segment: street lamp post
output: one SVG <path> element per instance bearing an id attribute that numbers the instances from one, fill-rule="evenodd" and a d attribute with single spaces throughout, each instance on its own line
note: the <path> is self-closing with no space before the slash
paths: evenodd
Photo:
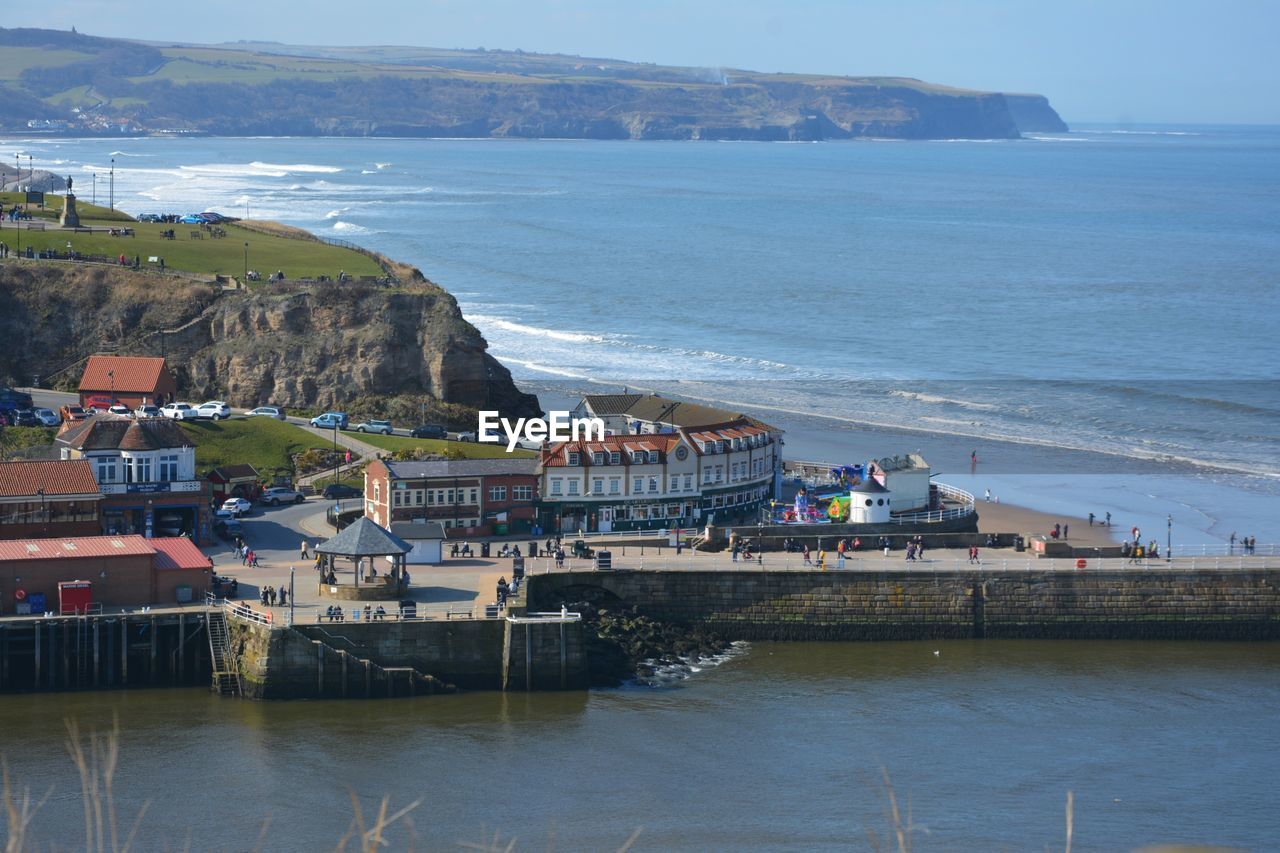
<path id="1" fill-rule="evenodd" d="M 244 276 L 242 280 L 242 286 L 247 287 L 248 259 L 248 251 L 249 245 L 248 241 L 244 241 Z"/>
<path id="2" fill-rule="evenodd" d="M 96 206 L 96 172 L 92 174 L 92 204 Z"/>
<path id="3" fill-rule="evenodd" d="M 1172 519 L 1171 514 L 1167 514 L 1167 531 L 1166 554 L 1166 563 L 1171 562 L 1172 555 L 1171 546 L 1171 535 Z"/>
<path id="4" fill-rule="evenodd" d="M 45 494 L 43 487 L 41 487 L 36 490 L 41 502 L 41 518 L 43 534 L 46 536 L 48 535 L 46 507 Z"/>
<path id="5" fill-rule="evenodd" d="M 116 402 L 114 395 L 114 371 L 109 369 L 108 374 L 110 385 L 110 391 L 111 403 L 113 406 Z"/>
<path id="6" fill-rule="evenodd" d="M 111 158 L 110 181 L 109 185 L 110 207 L 114 211 L 114 157 Z"/>

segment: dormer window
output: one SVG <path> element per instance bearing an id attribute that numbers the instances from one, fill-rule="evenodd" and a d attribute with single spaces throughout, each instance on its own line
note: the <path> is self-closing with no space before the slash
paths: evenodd
<path id="1" fill-rule="evenodd" d="M 597 451 L 592 453 L 592 464 L 598 466 L 604 465 L 605 455 L 602 451 Z"/>
<path id="2" fill-rule="evenodd" d="M 612 466 L 616 466 L 621 464 L 621 453 L 618 451 L 611 451 L 609 455 L 610 456 L 610 460 L 609 464 Z"/>
<path id="3" fill-rule="evenodd" d="M 655 450 L 651 450 L 648 454 L 648 459 L 651 464 L 660 464 L 660 455 L 659 451 Z"/>
<path id="4" fill-rule="evenodd" d="M 567 454 L 568 465 L 573 466 L 579 466 L 581 463 L 580 453 L 577 451 L 569 451 Z"/>
<path id="5" fill-rule="evenodd" d="M 644 451 L 633 451 L 631 455 L 631 460 L 632 464 L 644 464 L 646 460 L 646 455 Z"/>

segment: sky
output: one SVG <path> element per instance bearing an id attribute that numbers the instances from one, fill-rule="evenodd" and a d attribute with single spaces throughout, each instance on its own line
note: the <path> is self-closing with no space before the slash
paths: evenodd
<path id="1" fill-rule="evenodd" d="M 208 43 L 246 39 L 329 45 L 402 45 L 520 49 L 682 65 L 833 74 L 907 76 L 960 87 L 1045 94 L 1068 123 L 1280 123 L 1280 53 L 1275 44 L 1280 28 L 1280 0 L 831 0 L 362 0 L 218 0 L 209 4 L 168 0 L 50 0 L 12 5 L 0 17 L 0 26 L 71 28 L 93 35 Z"/>

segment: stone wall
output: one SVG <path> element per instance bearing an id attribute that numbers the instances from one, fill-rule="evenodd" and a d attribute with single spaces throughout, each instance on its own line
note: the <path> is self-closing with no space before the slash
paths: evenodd
<path id="1" fill-rule="evenodd" d="M 526 584 L 530 609 L 549 610 L 584 600 L 606 606 L 634 606 L 652 618 L 684 624 L 699 623 L 733 640 L 902 640 L 955 638 L 1280 639 L 1280 571 L 1077 572 L 1068 570 L 1007 572 L 778 572 L 744 571 L 580 572 L 531 576 Z"/>
<path id="2" fill-rule="evenodd" d="M 412 682 L 414 692 L 429 692 L 449 686 L 470 690 L 578 689 L 587 686 L 587 670 L 581 624 L 550 623 L 526 625 L 499 620 L 397 621 L 268 627 L 232 619 L 228 621 L 233 651 L 239 655 L 243 690 L 248 698 L 281 699 L 330 697 L 357 698 L 406 694 Z"/>

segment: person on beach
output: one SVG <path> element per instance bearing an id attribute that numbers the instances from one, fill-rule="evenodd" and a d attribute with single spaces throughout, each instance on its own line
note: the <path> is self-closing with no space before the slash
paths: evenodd
<path id="1" fill-rule="evenodd" d="M 1094 526 L 1095 515 L 1092 511 L 1088 515 L 1088 521 L 1090 527 Z"/>
<path id="2" fill-rule="evenodd" d="M 260 600 L 262 605 L 265 606 L 268 604 L 268 593 L 267 588 L 263 587 L 260 591 Z"/>
<path id="3" fill-rule="evenodd" d="M 1062 536 L 1063 540 L 1068 539 L 1069 523 L 1064 523 L 1062 527 Z"/>
<path id="4" fill-rule="evenodd" d="M 300 558 L 304 560 L 308 558 L 308 544 L 305 539 L 301 541 L 300 550 Z"/>
<path id="5" fill-rule="evenodd" d="M 1105 515 L 1105 523 L 1107 527 L 1111 527 L 1111 514 L 1108 510 Z"/>
<path id="6" fill-rule="evenodd" d="M 985 491 L 985 502 L 991 502 L 992 496 L 991 491 L 988 487 Z"/>
<path id="7" fill-rule="evenodd" d="M 1236 532 L 1234 531 L 1230 534 L 1229 543 L 1229 555 L 1234 554 L 1234 547 L 1236 542 L 1237 536 Z"/>

